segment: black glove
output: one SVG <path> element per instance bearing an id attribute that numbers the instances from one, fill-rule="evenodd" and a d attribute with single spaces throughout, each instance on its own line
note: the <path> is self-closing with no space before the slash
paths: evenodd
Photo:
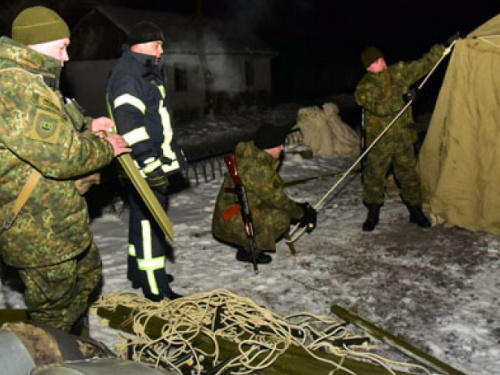
<path id="1" fill-rule="evenodd" d="M 162 194 L 166 194 L 168 189 L 169 180 L 167 176 L 160 166 L 152 171 L 146 174 L 146 181 L 151 188 Z"/>
<path id="2" fill-rule="evenodd" d="M 457 33 L 448 38 L 444 44 L 444 45 L 446 48 L 450 46 L 453 42 L 459 39 L 460 39 L 460 37 L 458 33 Z"/>
<path id="3" fill-rule="evenodd" d="M 165 156 L 160 156 L 159 158 L 162 164 L 164 164 L 171 165 L 173 161 L 173 160 Z"/>
<path id="4" fill-rule="evenodd" d="M 315 229 L 317 220 L 317 213 L 315 209 L 308 203 L 307 202 L 302 204 L 301 203 L 302 210 L 303 208 L 304 213 L 303 217 L 300 219 L 299 224 L 300 227 L 306 227 L 306 232 L 310 233 Z"/>
<path id="5" fill-rule="evenodd" d="M 418 95 L 419 90 L 415 88 L 411 88 L 407 93 L 403 94 L 403 99 L 405 103 L 405 104 L 409 102 L 411 100 L 415 101 Z"/>

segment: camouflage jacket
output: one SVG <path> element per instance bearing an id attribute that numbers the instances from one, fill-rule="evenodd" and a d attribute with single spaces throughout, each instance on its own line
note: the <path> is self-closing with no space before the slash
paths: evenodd
<path id="1" fill-rule="evenodd" d="M 86 249 L 92 241 L 86 203 L 76 190 L 74 180 L 107 164 L 113 159 L 113 147 L 106 141 L 94 136 L 84 137 L 75 129 L 56 90 L 61 68 L 59 61 L 39 53 L 6 37 L 1 37 L 0 42 L 0 109 L 1 116 L 0 129 L 0 224 L 8 218 L 21 189 L 33 171 L 38 170 L 42 176 L 11 228 L 0 234 L 0 253 L 6 263 L 19 268 L 26 268 L 54 264 L 74 257 Z"/>
<path id="2" fill-rule="evenodd" d="M 280 161 L 275 159 L 266 152 L 259 149 L 250 141 L 248 142 L 240 142 L 235 149 L 235 154 L 242 183 L 246 188 L 251 212 L 254 218 L 261 216 L 257 211 L 268 209 L 276 209 L 286 212 L 292 220 L 302 218 L 303 212 L 301 206 L 286 195 L 283 189 L 283 182 L 277 171 Z M 237 196 L 233 192 L 228 192 L 226 188 L 234 188 L 234 184 L 230 176 L 226 173 L 217 198 L 213 217 L 212 228 L 214 236 L 228 242 L 234 243 L 235 238 L 230 234 L 235 233 L 244 234 L 244 228 L 240 212 L 224 220 L 223 216 L 226 212 L 230 212 L 231 208 L 238 204 Z"/>
<path id="3" fill-rule="evenodd" d="M 430 51 L 420 59 L 408 63 L 402 62 L 392 65 L 380 73 L 374 73 L 368 72 L 361 80 L 357 86 L 355 93 L 356 102 L 364 108 L 366 139 L 366 145 L 369 146 L 373 141 L 386 127 L 405 106 L 403 95 L 408 92 L 410 87 L 432 69 L 441 56 L 445 47 L 441 45 L 434 45 Z M 391 127 L 389 131 L 382 137 L 373 149 L 379 152 L 399 152 L 413 146 L 417 139 L 411 107 L 409 107 Z"/>

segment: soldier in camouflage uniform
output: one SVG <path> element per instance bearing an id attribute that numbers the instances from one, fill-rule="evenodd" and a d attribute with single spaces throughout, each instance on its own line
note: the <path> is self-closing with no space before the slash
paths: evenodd
<path id="1" fill-rule="evenodd" d="M 363 203 L 368 207 L 368 216 L 362 227 L 363 231 L 372 231 L 378 223 L 380 207 L 384 204 L 384 187 L 387 174 L 392 164 L 394 174 L 399 184 L 402 197 L 410 212 L 410 222 L 415 223 L 419 226 L 426 228 L 432 226 L 421 210 L 421 196 L 420 183 L 416 168 L 416 161 L 414 145 L 417 140 L 417 134 L 410 106 L 398 119 L 373 148 L 367 156 L 364 179 Z M 414 90 L 410 90 L 411 85 L 424 76 L 437 62 L 446 48 L 442 45 L 435 45 L 423 58 L 407 63 L 402 61 L 388 67 L 381 52 L 376 47 L 369 47 L 363 50 L 361 56 L 362 62 L 367 72 L 357 86 L 355 93 L 356 102 L 364 109 L 366 137 L 366 146 L 371 144 L 403 108 L 410 99 Z"/>
<path id="2" fill-rule="evenodd" d="M 61 67 L 68 60 L 67 49 L 70 32 L 65 22 L 52 10 L 39 6 L 26 9 L 17 16 L 12 26 L 12 38 L 0 37 L 0 111 L 2 118 L 0 125 L 0 224 L 4 223 L 0 237 L 0 253 L 5 263 L 18 269 L 25 286 L 25 300 L 30 317 L 33 321 L 69 331 L 87 310 L 90 293 L 98 286 L 101 275 L 101 260 L 91 234 L 86 203 L 76 186 L 78 179 L 110 163 L 114 156 L 130 150 L 121 136 L 113 135 L 106 137 L 101 131 L 109 131 L 114 124 L 107 118 L 92 119 L 79 116 L 73 104 L 65 101 L 58 90 Z M 41 175 L 31 194 L 11 226 L 4 224 L 12 217 L 13 207 L 23 187 L 31 175 L 37 173 Z M 83 135 L 77 128 L 87 123 L 93 132 L 100 132 L 101 137 L 91 134 Z"/>
<path id="3" fill-rule="evenodd" d="M 271 262 L 272 258 L 265 251 L 275 252 L 277 242 L 288 229 L 291 223 L 299 222 L 301 226 L 307 226 L 310 233 L 316 225 L 316 211 L 307 203 L 298 203 L 289 198 L 283 191 L 283 182 L 277 171 L 287 132 L 287 128 L 264 125 L 257 130 L 254 141 L 241 142 L 236 146 L 235 153 L 238 166 L 238 172 L 247 192 L 249 204 L 253 220 L 255 235 L 254 249 L 257 263 L 264 264 Z M 212 224 L 212 232 L 215 238 L 238 248 L 236 259 L 243 262 L 253 262 L 249 251 L 249 242 L 244 227 L 236 194 L 230 191 L 235 186 L 230 176 L 226 173 L 216 201 Z"/>

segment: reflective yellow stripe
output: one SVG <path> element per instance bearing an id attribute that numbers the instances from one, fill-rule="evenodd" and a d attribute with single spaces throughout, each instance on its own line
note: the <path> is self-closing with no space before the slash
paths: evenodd
<path id="1" fill-rule="evenodd" d="M 168 112 L 167 108 L 162 106 L 161 102 L 159 108 L 159 113 L 161 120 L 163 128 L 164 142 L 163 140 L 162 148 L 164 151 L 164 155 L 166 150 L 171 152 L 170 145 L 172 140 L 173 134 L 171 126 L 170 116 Z"/>
<path id="2" fill-rule="evenodd" d="M 171 120 L 170 115 L 166 107 L 164 107 L 162 101 L 159 106 L 159 112 L 161 120 L 163 126 L 163 130 L 164 140 L 161 146 L 162 148 L 163 155 L 172 160 L 172 164 L 163 164 L 161 169 L 165 172 L 168 172 L 180 169 L 179 163 L 177 160 L 177 156 L 171 148 L 171 144 L 173 136 L 173 133 L 171 125 Z M 160 85 L 159 89 L 161 93 L 163 98 L 166 96 L 165 87 Z"/>
<path id="3" fill-rule="evenodd" d="M 148 164 L 144 167 L 144 171 L 145 173 L 149 173 L 163 165 L 162 164 L 161 161 L 158 159 L 153 162 Z"/>
<path id="4" fill-rule="evenodd" d="M 167 109 L 164 105 L 164 101 L 163 100 L 166 96 L 166 91 L 165 86 L 161 85 L 157 87 L 161 93 L 162 99 L 159 104 L 159 113 L 163 129 L 164 140 L 161 146 L 163 153 L 163 155 L 173 160 L 176 160 L 176 155 L 172 152 L 171 147 L 171 143 L 173 134 L 170 115 Z M 172 163 L 172 166 L 162 166 L 163 171 L 168 171 L 178 169 L 179 167 L 177 163 Z"/>
<path id="5" fill-rule="evenodd" d="M 170 116 L 166 108 L 161 106 L 160 106 L 159 110 L 160 116 L 162 120 L 163 128 L 164 141 L 161 147 L 162 147 L 163 155 L 171 159 L 172 161 L 171 165 L 165 164 L 162 165 L 162 171 L 167 172 L 178 170 L 180 166 L 177 160 L 177 157 L 171 148 L 171 143 L 173 135 L 173 132 L 171 127 Z"/>
<path id="6" fill-rule="evenodd" d="M 147 262 L 153 260 L 152 251 L 152 247 L 151 228 L 149 220 L 142 220 L 141 223 L 142 234 L 143 244 L 143 259 L 138 259 L 138 264 L 140 269 L 140 262 Z M 159 289 L 156 280 L 154 276 L 154 270 L 150 269 L 144 269 L 146 274 L 149 286 L 151 293 L 155 294 L 159 294 Z"/>
<path id="7" fill-rule="evenodd" d="M 139 99 L 129 94 L 123 94 L 115 99 L 114 104 L 114 108 L 115 110 L 122 105 L 124 105 L 128 104 L 136 108 L 143 114 L 145 114 L 146 110 L 146 105 Z"/>
<path id="8" fill-rule="evenodd" d="M 165 98 L 166 94 L 165 86 L 164 85 L 160 85 L 159 87 L 158 85 L 158 88 L 161 94 L 162 98 Z"/>
<path id="9" fill-rule="evenodd" d="M 162 166 L 162 170 L 167 173 L 167 172 L 179 169 L 180 167 L 179 163 L 176 158 L 170 165 L 166 164 L 163 164 Z"/>
<path id="10" fill-rule="evenodd" d="M 135 166 L 139 171 L 142 177 L 145 178 L 146 178 L 146 175 L 139 164 L 136 160 L 133 160 L 133 162 Z"/>
<path id="11" fill-rule="evenodd" d="M 135 257 L 136 256 L 136 252 L 135 248 L 133 244 L 129 244 L 128 251 L 128 255 Z"/>
<path id="12" fill-rule="evenodd" d="M 165 262 L 165 256 L 155 258 L 151 259 L 139 259 L 137 260 L 138 266 L 139 269 L 143 271 L 152 271 L 164 268 Z"/>
<path id="13" fill-rule="evenodd" d="M 149 138 L 149 136 L 147 132 L 145 126 L 138 128 L 124 134 L 123 133 L 123 137 L 128 144 L 130 146 L 131 146 L 142 141 L 150 139 Z"/>

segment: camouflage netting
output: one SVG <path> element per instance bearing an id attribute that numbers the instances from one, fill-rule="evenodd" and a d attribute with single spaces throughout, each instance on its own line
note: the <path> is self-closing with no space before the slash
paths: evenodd
<path id="1" fill-rule="evenodd" d="M 166 300 L 159 303 L 154 303 L 134 293 L 121 293 L 102 296 L 94 307 L 101 317 L 102 310 L 115 311 L 123 307 L 135 311 L 134 315 L 124 320 L 133 324 L 134 336 L 121 335 L 115 351 L 122 357 L 128 356 L 135 361 L 154 364 L 158 367 L 181 372 L 187 366 L 190 374 L 200 374 L 217 366 L 217 370 L 210 374 L 250 374 L 276 365 L 280 360 L 283 368 L 283 361 L 278 357 L 285 355 L 287 359 L 286 365 L 291 366 L 291 372 L 282 369 L 271 373 L 280 374 L 298 373 L 293 368 L 293 361 L 300 362 L 317 360 L 328 369 L 324 374 L 357 374 L 344 366 L 349 358 L 378 365 L 382 371 L 377 373 L 396 374 L 389 366 L 396 363 L 373 353 L 377 346 L 375 340 L 364 333 L 358 334 L 346 327 L 345 322 L 340 322 L 331 316 L 316 316 L 305 312 L 282 317 L 246 298 L 233 294 L 226 290 L 216 290 L 170 301 Z M 399 368 L 413 369 L 421 373 L 431 374 L 421 366 L 398 363 Z M 151 327 L 159 322 L 163 322 L 158 337 L 150 337 Z M 300 350 L 300 357 L 294 357 Z M 200 345 L 201 341 L 210 345 Z"/>
<path id="2" fill-rule="evenodd" d="M 335 155 L 349 157 L 354 157 L 359 155 L 359 137 L 353 129 L 343 122 L 340 116 L 338 106 L 333 103 L 325 103 L 321 108 L 316 106 L 303 108 L 298 111 L 297 123 L 293 128 L 299 128 L 303 137 L 302 142 L 311 148 L 314 155 L 322 155 L 320 156 Z"/>

